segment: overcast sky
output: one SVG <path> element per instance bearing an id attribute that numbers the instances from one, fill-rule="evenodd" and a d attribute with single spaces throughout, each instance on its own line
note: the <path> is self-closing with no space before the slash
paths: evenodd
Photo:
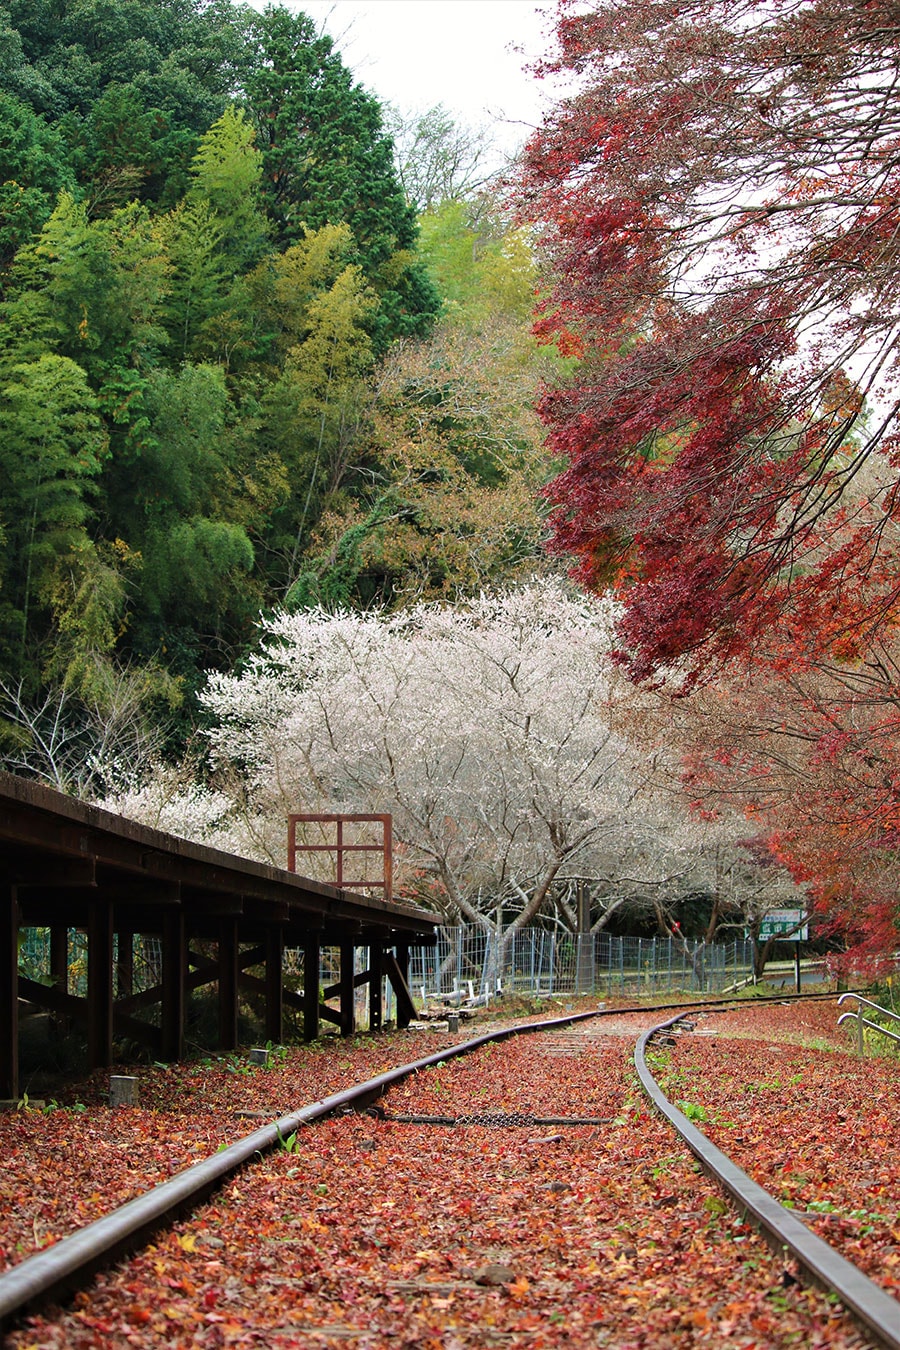
<path id="1" fill-rule="evenodd" d="M 405 112 L 424 111 L 440 102 L 470 126 L 497 122 L 495 141 L 509 153 L 518 148 L 539 120 L 546 96 L 540 84 L 523 68 L 528 60 L 547 52 L 553 0 L 288 0 L 288 8 L 305 12 L 333 37 L 344 61 L 367 88 Z"/>

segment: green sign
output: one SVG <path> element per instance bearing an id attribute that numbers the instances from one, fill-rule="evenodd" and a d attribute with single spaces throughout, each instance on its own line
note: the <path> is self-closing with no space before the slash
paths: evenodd
<path id="1" fill-rule="evenodd" d="M 798 909 L 780 909 L 771 911 L 765 915 L 760 926 L 759 939 L 763 941 L 769 938 L 783 936 L 786 940 L 797 941 L 804 941 L 808 939 L 808 925 L 806 912 Z"/>

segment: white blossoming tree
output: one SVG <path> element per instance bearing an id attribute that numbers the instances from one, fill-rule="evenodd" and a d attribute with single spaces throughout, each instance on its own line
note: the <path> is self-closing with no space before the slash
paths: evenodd
<path id="1" fill-rule="evenodd" d="M 731 871 L 747 858 L 738 844 L 747 822 L 696 821 L 673 783 L 666 790 L 665 754 L 644 733 L 653 720 L 646 697 L 620 676 L 612 659 L 614 602 L 578 594 L 557 581 L 544 581 L 456 606 L 420 605 L 398 614 L 311 611 L 278 614 L 264 623 L 260 646 L 239 675 L 212 674 L 205 695 L 217 789 L 196 786 L 189 773 L 160 770 L 141 790 L 105 804 L 198 841 L 285 865 L 287 814 L 301 812 L 391 813 L 395 825 L 397 890 L 439 911 L 448 923 L 471 922 L 507 941 L 541 912 L 575 926 L 573 898 L 579 881 L 591 884 L 593 932 L 624 907 L 651 913 L 666 928 L 665 915 L 686 893 L 722 894 L 723 856 Z M 300 869 L 330 881 L 329 860 Z"/>
<path id="2" fill-rule="evenodd" d="M 231 815 L 215 810 L 204 839 L 284 865 L 284 819 L 291 811 L 389 812 L 393 815 L 400 891 L 436 908 L 449 920 L 505 927 L 507 936 L 550 906 L 574 878 L 589 877 L 600 853 L 607 863 L 638 804 L 645 775 L 639 754 L 609 728 L 614 701 L 630 696 L 611 661 L 613 602 L 575 595 L 558 581 L 541 581 L 511 592 L 451 607 L 421 605 L 398 615 L 313 611 L 277 615 L 265 623 L 261 645 L 240 675 L 212 675 L 203 699 L 214 723 L 209 734 L 214 761 L 225 782 L 242 784 Z M 118 808 L 145 816 L 158 808 L 159 784 Z M 600 922 L 622 903 L 610 890 Z M 165 819 L 178 815 L 180 796 L 166 800 Z M 188 804 L 196 822 L 196 794 Z"/>

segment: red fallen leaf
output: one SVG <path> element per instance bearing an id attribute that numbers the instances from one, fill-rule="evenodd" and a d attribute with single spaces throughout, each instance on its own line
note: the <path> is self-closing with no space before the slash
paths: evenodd
<path id="1" fill-rule="evenodd" d="M 143 1325 L 147 1323 L 151 1320 L 152 1312 L 146 1308 L 138 1306 L 134 1306 L 127 1309 L 126 1315 L 130 1321 L 138 1325 Z"/>
<path id="2" fill-rule="evenodd" d="M 689 1325 L 698 1329 L 702 1329 L 708 1326 L 710 1320 L 707 1311 L 703 1308 L 698 1308 L 692 1310 L 684 1316 L 682 1320 L 685 1325 Z"/>

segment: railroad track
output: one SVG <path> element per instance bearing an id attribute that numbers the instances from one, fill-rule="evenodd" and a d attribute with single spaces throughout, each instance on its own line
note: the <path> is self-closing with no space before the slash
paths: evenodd
<path id="1" fill-rule="evenodd" d="M 304 1107 L 252 1132 L 241 1140 L 0 1275 L 0 1329 L 11 1329 L 30 1311 L 84 1288 L 95 1272 L 200 1206 L 211 1194 L 268 1151 L 281 1148 L 309 1126 L 343 1114 L 371 1112 L 377 1125 L 410 1126 L 434 1132 L 461 1127 L 554 1131 L 592 1132 L 592 1137 L 616 1121 L 615 1113 L 578 1111 L 458 1110 L 442 1113 L 404 1110 L 395 1103 L 400 1086 L 418 1074 L 515 1038 L 539 1033 L 555 1064 L 588 1046 L 587 1028 L 619 1024 L 620 1032 L 629 1015 L 674 1012 L 673 1016 L 646 1028 L 638 1042 L 634 1058 L 641 1084 L 657 1108 L 668 1119 L 703 1166 L 729 1194 L 740 1214 L 748 1216 L 776 1251 L 791 1253 L 804 1277 L 836 1295 L 872 1341 L 891 1350 L 900 1350 L 900 1306 L 762 1190 L 722 1154 L 663 1096 L 648 1067 L 645 1052 L 649 1041 L 681 1026 L 692 1010 L 728 1006 L 729 1000 L 607 1010 L 503 1028 L 440 1051 Z M 778 1003 L 819 1000 L 819 994 L 757 1000 Z M 431 1298 L 440 1284 L 431 1277 L 422 1287 Z M 327 1332 L 306 1326 L 311 1345 Z M 474 1283 L 491 1285 L 489 1262 L 488 1275 L 474 1273 Z M 562 1136 L 555 1134 L 531 1142 L 543 1147 Z M 350 1338 L 347 1328 L 333 1331 L 337 1340 Z M 400 1280 L 401 1292 L 421 1288 Z"/>

